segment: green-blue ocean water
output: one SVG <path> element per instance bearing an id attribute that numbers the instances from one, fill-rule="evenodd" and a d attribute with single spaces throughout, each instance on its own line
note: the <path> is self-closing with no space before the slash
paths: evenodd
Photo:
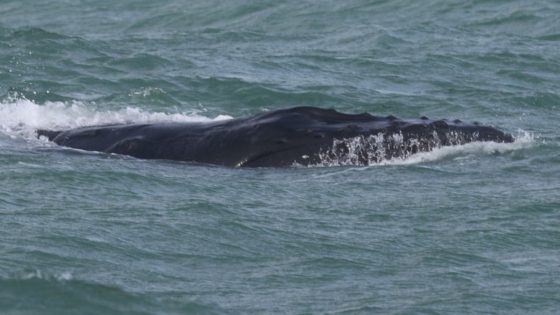
<path id="1" fill-rule="evenodd" d="M 0 314 L 469 314 L 556 314 L 560 313 L 560 6 L 557 0 L 514 1 L 404 0 L 290 1 L 0 0 Z M 405 160 L 364 167 L 342 167 L 237 169 L 163 161 L 151 161 L 64 149 L 34 138 L 35 128 L 63 128 L 117 122 L 164 121 L 207 121 L 242 116 L 296 105 L 319 106 L 353 113 L 459 119 L 493 125 L 515 134 L 518 140 L 513 145 L 476 144 L 440 150 Z"/>

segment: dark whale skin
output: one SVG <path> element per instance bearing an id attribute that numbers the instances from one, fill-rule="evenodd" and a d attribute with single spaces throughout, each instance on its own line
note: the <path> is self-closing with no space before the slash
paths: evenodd
<path id="1" fill-rule="evenodd" d="M 403 158 L 415 153 L 429 151 L 442 146 L 458 145 L 476 141 L 490 141 L 502 143 L 514 142 L 513 136 L 492 127 L 465 123 L 458 120 L 433 120 L 423 117 L 419 119 L 399 119 L 393 116 L 379 117 L 368 114 L 344 114 L 334 110 L 311 107 L 295 107 L 256 114 L 250 117 L 205 123 L 162 123 L 109 125 L 84 127 L 62 131 L 37 130 L 38 136 L 43 136 L 59 145 L 84 150 L 127 155 L 144 159 L 162 159 L 204 163 L 235 167 L 283 167 L 295 165 L 319 165 L 342 159 L 356 165 L 367 165 L 388 159 Z"/>

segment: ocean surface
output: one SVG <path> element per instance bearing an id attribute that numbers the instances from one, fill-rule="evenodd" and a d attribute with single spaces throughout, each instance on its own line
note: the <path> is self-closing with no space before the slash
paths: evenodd
<path id="1" fill-rule="evenodd" d="M 228 1 L 0 0 L 0 314 L 542 314 L 560 314 L 560 2 L 554 0 L 498 1 L 468 0 Z M 493 125 L 516 135 L 514 144 L 477 143 L 448 148 L 365 167 L 333 165 L 310 167 L 241 169 L 142 159 L 64 149 L 34 136 L 37 128 L 60 129 L 97 124 L 163 121 L 208 121 L 238 117 L 298 105 L 326 107 L 349 113 L 459 119 Z"/>

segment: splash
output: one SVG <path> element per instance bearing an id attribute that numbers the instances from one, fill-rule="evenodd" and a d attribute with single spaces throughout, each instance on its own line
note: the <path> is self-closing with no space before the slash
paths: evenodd
<path id="1" fill-rule="evenodd" d="M 464 135 L 458 134 L 450 134 L 449 140 L 452 145 L 448 146 L 442 146 L 435 132 L 432 140 L 417 139 L 404 140 L 402 134 L 386 135 L 381 134 L 344 139 L 335 139 L 331 148 L 319 153 L 319 162 L 310 166 L 315 167 L 350 166 L 408 165 L 431 162 L 445 159 L 471 155 L 487 155 L 499 153 L 504 153 L 529 147 L 536 141 L 534 135 L 520 130 L 512 143 L 482 142 L 478 141 L 465 143 Z M 393 152 L 391 156 L 386 153 Z"/>
<path id="2" fill-rule="evenodd" d="M 175 122 L 205 122 L 229 119 L 232 117 L 221 115 L 213 118 L 187 113 L 172 113 L 150 112 L 134 107 L 128 107 L 115 111 L 99 111 L 81 102 L 64 103 L 60 102 L 47 102 L 43 104 L 37 104 L 30 100 L 23 98 L 10 98 L 0 102 L 0 133 L 13 139 L 20 138 L 28 140 L 34 139 L 36 129 L 68 129 L 85 126 L 96 125 L 126 123 Z"/>

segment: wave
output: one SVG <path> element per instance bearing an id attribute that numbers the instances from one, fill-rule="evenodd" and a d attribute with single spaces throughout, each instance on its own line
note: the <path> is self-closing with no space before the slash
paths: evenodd
<path id="1" fill-rule="evenodd" d="M 226 313 L 216 306 L 207 305 L 194 302 L 182 301 L 163 301 L 150 295 L 127 292 L 117 287 L 92 282 L 73 279 L 69 272 L 65 272 L 58 275 L 54 274 L 46 274 L 38 270 L 28 270 L 6 277 L 0 277 L 0 314 L 30 314 L 34 313 L 71 314 L 190 314 L 221 314 Z"/>

